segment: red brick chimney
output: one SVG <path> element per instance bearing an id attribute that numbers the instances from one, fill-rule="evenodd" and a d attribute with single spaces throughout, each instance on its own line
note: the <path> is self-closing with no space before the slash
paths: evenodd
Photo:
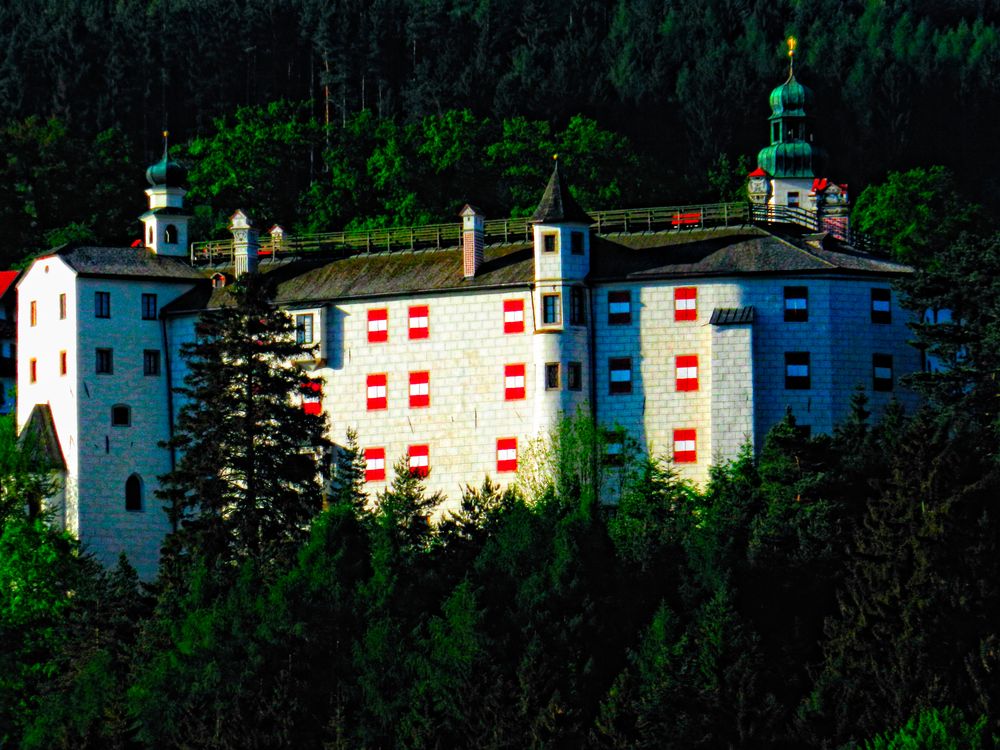
<path id="1" fill-rule="evenodd" d="M 465 278 L 473 278 L 477 273 L 484 260 L 484 217 L 475 206 L 468 204 L 459 212 L 463 220 L 462 245 L 463 249 L 463 273 Z"/>

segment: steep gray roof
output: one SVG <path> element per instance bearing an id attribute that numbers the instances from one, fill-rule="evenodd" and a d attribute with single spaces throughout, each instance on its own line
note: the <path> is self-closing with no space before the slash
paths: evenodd
<path id="1" fill-rule="evenodd" d="M 18 440 L 21 445 L 29 441 L 39 450 L 41 459 L 47 468 L 54 470 L 65 471 L 67 467 L 55 427 L 50 406 L 46 404 L 35 404 L 19 436 Z"/>
<path id="2" fill-rule="evenodd" d="M 81 276 L 111 276 L 153 278 L 163 280 L 190 280 L 199 279 L 204 276 L 199 270 L 192 268 L 186 258 L 172 257 L 158 255 L 145 247 L 113 247 L 67 246 L 56 250 L 53 254 L 59 257 Z"/>
<path id="3" fill-rule="evenodd" d="M 557 161 L 554 167 L 551 177 L 538 206 L 531 219 L 532 223 L 554 224 L 565 223 L 580 223 L 588 226 L 594 222 L 579 205 L 568 190 L 562 187 Z"/>

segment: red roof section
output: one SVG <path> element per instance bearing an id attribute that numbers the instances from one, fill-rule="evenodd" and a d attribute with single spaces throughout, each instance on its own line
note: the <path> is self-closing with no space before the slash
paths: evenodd
<path id="1" fill-rule="evenodd" d="M 768 176 L 768 172 L 759 167 L 750 173 L 749 173 L 748 177 L 757 177 Z"/>
<path id="2" fill-rule="evenodd" d="M 0 271 L 0 297 L 4 296 L 18 277 L 19 273 L 18 271 Z"/>

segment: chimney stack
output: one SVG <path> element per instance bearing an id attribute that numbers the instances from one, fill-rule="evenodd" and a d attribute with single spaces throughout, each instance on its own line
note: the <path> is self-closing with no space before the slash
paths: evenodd
<path id="1" fill-rule="evenodd" d="M 462 243 L 463 251 L 463 268 L 464 278 L 474 278 L 484 260 L 484 231 L 485 219 L 478 209 L 470 204 L 467 204 L 460 213 L 463 221 Z"/>
<path id="2" fill-rule="evenodd" d="M 246 273 L 253 273 L 257 272 L 259 246 L 258 231 L 252 218 L 240 208 L 232 215 L 229 228 L 233 235 L 234 259 L 234 275 L 237 279 Z"/>

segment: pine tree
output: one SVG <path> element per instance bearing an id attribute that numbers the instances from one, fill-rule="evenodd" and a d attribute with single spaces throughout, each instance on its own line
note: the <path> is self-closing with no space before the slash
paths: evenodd
<path id="1" fill-rule="evenodd" d="M 189 369 L 184 388 L 177 389 L 184 399 L 170 446 L 181 454 L 175 468 L 164 477 L 160 493 L 178 533 L 168 543 L 168 553 L 202 550 L 210 559 L 227 560 L 247 558 L 264 563 L 288 555 L 305 537 L 310 519 L 320 510 L 321 496 L 319 448 L 324 444 L 325 416 L 304 413 L 297 402 L 304 378 L 293 362 L 304 350 L 295 341 L 292 318 L 272 305 L 265 279 L 251 274 L 233 286 L 232 305 L 206 312 L 197 324 L 197 341 L 181 348 Z"/>

